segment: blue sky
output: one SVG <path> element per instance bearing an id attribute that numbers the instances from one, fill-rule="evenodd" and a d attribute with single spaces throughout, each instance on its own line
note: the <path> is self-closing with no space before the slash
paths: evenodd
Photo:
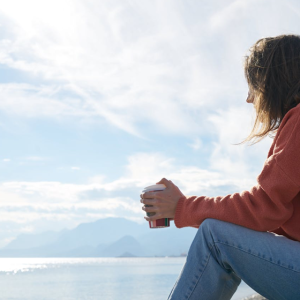
<path id="1" fill-rule="evenodd" d="M 225 0 L 186 1 L 105 0 L 25 1 L 0 1 L 0 226 L 0 246 L 4 245 L 20 233 L 71 228 L 82 222 L 89 222 L 110 216 L 123 217 L 139 222 L 144 222 L 138 195 L 143 188 L 165 177 L 175 182 L 185 194 L 216 196 L 245 190 L 255 185 L 272 140 L 268 138 L 253 147 L 232 145 L 243 140 L 250 131 L 254 116 L 253 107 L 245 102 L 248 90 L 243 73 L 243 58 L 252 44 L 261 37 L 300 32 L 300 3 L 296 0 Z"/>

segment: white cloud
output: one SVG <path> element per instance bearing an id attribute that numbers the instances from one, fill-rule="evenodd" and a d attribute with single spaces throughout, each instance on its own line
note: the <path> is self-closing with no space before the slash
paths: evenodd
<path id="1" fill-rule="evenodd" d="M 216 171 L 204 170 L 197 167 L 177 165 L 174 159 L 168 158 L 158 153 L 138 153 L 128 158 L 128 163 L 124 170 L 124 175 L 113 181 L 108 181 L 102 176 L 91 178 L 86 184 L 70 184 L 58 182 L 5 182 L 0 185 L 0 219 L 7 221 L 22 222 L 27 223 L 43 219 L 52 220 L 72 220 L 89 221 L 101 217 L 110 216 L 127 217 L 137 220 L 142 219 L 143 214 L 139 200 L 139 196 L 143 187 L 157 182 L 163 177 L 170 179 L 186 194 L 214 196 L 245 190 L 255 184 L 255 179 L 247 168 L 239 168 L 240 172 L 232 173 L 232 168 L 236 170 L 235 164 L 230 160 L 224 165 L 230 169 L 223 168 L 224 164 Z"/>
<path id="2" fill-rule="evenodd" d="M 68 115 L 79 116 L 84 117 L 89 115 L 88 111 L 81 110 L 81 106 L 80 99 L 75 99 L 64 97 L 62 101 L 60 98 L 59 93 L 64 90 L 64 86 L 35 86 L 27 84 L 19 84 L 14 83 L 10 84 L 0 84 L 0 91 L 2 96 L 0 104 L 0 109 L 6 112 L 28 117 L 47 116 L 56 117 Z"/>
<path id="3" fill-rule="evenodd" d="M 231 178 L 246 177 L 251 177 L 255 178 L 262 167 L 263 163 L 266 158 L 267 154 L 272 142 L 272 139 L 268 138 L 253 146 L 243 145 L 234 145 L 241 142 L 249 135 L 254 119 L 255 113 L 252 105 L 248 105 L 247 107 L 240 108 L 232 107 L 222 111 L 217 109 L 215 113 L 208 116 L 209 121 L 215 128 L 218 137 L 216 143 L 215 141 L 214 149 L 210 156 L 211 168 L 216 171 L 225 174 Z"/>
<path id="4" fill-rule="evenodd" d="M 31 161 L 36 161 L 34 162 L 43 161 L 47 158 L 36 156 L 29 156 L 31 157 L 26 157 L 26 160 Z"/>
<path id="5" fill-rule="evenodd" d="M 2 162 L 6 162 L 6 163 L 11 161 L 12 160 L 7 158 L 2 160 L 4 161 Z"/>
<path id="6" fill-rule="evenodd" d="M 207 114 L 218 106 L 225 109 L 228 105 L 239 108 L 241 99 L 247 92 L 242 70 L 242 58 L 252 43 L 263 35 L 272 35 L 294 30 L 299 24 L 298 12 L 299 6 L 297 1 L 282 2 L 278 0 L 210 1 L 188 4 L 177 1 L 168 2 L 152 1 L 150 6 L 147 1 L 93 1 L 87 2 L 80 0 L 62 2 L 57 0 L 40 2 L 31 0 L 24 5 L 21 0 L 2 2 L 0 11 L 4 16 L 2 24 L 10 33 L 10 37 L 0 40 L 0 62 L 11 68 L 25 71 L 44 80 L 44 84 L 37 86 L 26 84 L 3 84 L 0 89 L 2 97 L 0 109 L 8 112 L 35 117 L 43 115 L 56 118 L 67 115 L 79 118 L 102 118 L 111 124 L 134 135 L 143 136 L 140 124 L 151 124 L 152 129 L 190 136 L 194 136 L 210 130 L 207 124 Z"/>
<path id="7" fill-rule="evenodd" d="M 9 203 L 19 203 L 23 201 L 22 197 L 20 196 L 18 191 L 14 190 L 10 190 L 5 188 L 1 185 L 0 186 L 0 202 Z"/>
<path id="8" fill-rule="evenodd" d="M 196 151 L 200 149 L 203 145 L 202 141 L 200 140 L 202 139 L 196 138 L 192 144 L 189 144 L 190 147 Z"/>
<path id="9" fill-rule="evenodd" d="M 156 132 L 187 136 L 193 142 L 188 146 L 199 152 L 210 143 L 209 165 L 206 170 L 192 166 L 180 166 L 174 158 L 165 157 L 159 153 L 137 153 L 129 157 L 123 176 L 109 181 L 102 174 L 89 179 L 86 183 L 74 184 L 55 181 L 50 182 L 8 181 L 0 185 L 0 219 L 26 223 L 32 220 L 57 220 L 77 223 L 107 216 L 125 216 L 138 220 L 140 216 L 138 196 L 144 186 L 154 183 L 164 177 L 171 179 L 187 194 L 204 194 L 213 196 L 249 188 L 255 181 L 271 141 L 266 140 L 252 147 L 231 145 L 242 141 L 250 131 L 253 108 L 245 103 L 247 88 L 243 75 L 242 60 L 247 49 L 259 38 L 263 36 L 292 32 L 300 26 L 298 1 L 262 0 L 233 1 L 229 0 L 207 0 L 193 3 L 184 1 L 131 1 L 97 1 L 69 0 L 63 1 L 11 0 L 1 2 L 0 16 L 1 29 L 0 42 L 0 63 L 11 69 L 24 72 L 30 76 L 27 82 L 0 83 L 0 111 L 22 117 L 63 119 L 67 117 L 92 121 L 102 120 L 133 135 L 144 137 L 146 129 Z M 41 157 L 26 157 L 30 161 L 42 161 Z M 68 167 L 76 171 L 80 167 L 72 165 Z M 7 157 L 3 162 L 10 162 Z"/>
<path id="10" fill-rule="evenodd" d="M 78 171 L 82 168 L 78 167 L 71 167 L 71 169 L 75 171 Z"/>
<path id="11" fill-rule="evenodd" d="M 20 231 L 23 233 L 29 233 L 34 232 L 35 228 L 32 226 L 26 226 L 22 227 Z"/>

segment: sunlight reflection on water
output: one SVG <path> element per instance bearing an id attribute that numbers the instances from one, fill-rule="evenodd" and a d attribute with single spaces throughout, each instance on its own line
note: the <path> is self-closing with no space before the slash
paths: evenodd
<path id="1" fill-rule="evenodd" d="M 15 273 L 20 272 L 28 272 L 37 269 L 56 268 L 60 268 L 66 265 L 70 265 L 74 266 L 79 265 L 93 265 L 110 264 L 114 265 L 121 264 L 131 264 L 136 265 L 143 264 L 144 266 L 151 265 L 158 263 L 162 263 L 162 259 L 169 264 L 178 263 L 178 258 L 118 258 L 111 258 L 101 257 L 99 258 L 0 258 L 0 272 L 11 272 Z"/>
<path id="2" fill-rule="evenodd" d="M 128 300 L 147 300 L 154 297 L 158 300 L 166 299 L 174 284 L 186 259 L 179 257 L 154 257 L 152 258 L 0 258 L 0 281 L 1 299 L 28 299 L 32 300 L 49 299 L 81 299 Z M 232 299 L 241 299 L 254 293 L 243 281 L 237 292 Z"/>

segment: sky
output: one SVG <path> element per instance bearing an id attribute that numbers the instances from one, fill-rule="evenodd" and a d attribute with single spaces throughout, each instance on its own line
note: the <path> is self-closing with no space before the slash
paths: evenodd
<path id="1" fill-rule="evenodd" d="M 246 102 L 248 90 L 243 71 L 243 62 L 249 48 L 261 37 L 300 33 L 300 4 L 298 0 L 116 0 L 44 0 L 0 0 L 0 247 L 4 246 L 20 234 L 72 228 L 83 222 L 89 222 L 108 217 L 123 217 L 139 223 L 144 222 L 139 196 L 143 187 L 153 184 L 164 177 L 173 181 L 185 195 L 219 196 L 246 190 L 254 186 L 266 158 L 272 139 L 267 138 L 255 145 L 238 145 L 250 132 L 255 116 L 253 105 Z"/>

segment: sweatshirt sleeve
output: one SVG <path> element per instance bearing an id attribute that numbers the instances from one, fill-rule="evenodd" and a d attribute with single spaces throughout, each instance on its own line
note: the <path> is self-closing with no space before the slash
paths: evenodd
<path id="1" fill-rule="evenodd" d="M 265 163 L 262 171 L 257 180 L 257 185 L 250 190 L 225 196 L 211 197 L 202 196 L 182 197 L 178 202 L 174 220 L 175 224 L 178 228 L 190 226 L 197 227 L 207 218 L 212 218 L 221 220 L 243 226 L 258 231 L 272 231 L 277 229 L 289 219 L 293 213 L 293 206 L 292 201 L 300 190 L 300 127 L 299 120 L 300 110 L 298 107 L 288 113 L 283 120 L 278 131 L 273 144 L 274 148 Z"/>

